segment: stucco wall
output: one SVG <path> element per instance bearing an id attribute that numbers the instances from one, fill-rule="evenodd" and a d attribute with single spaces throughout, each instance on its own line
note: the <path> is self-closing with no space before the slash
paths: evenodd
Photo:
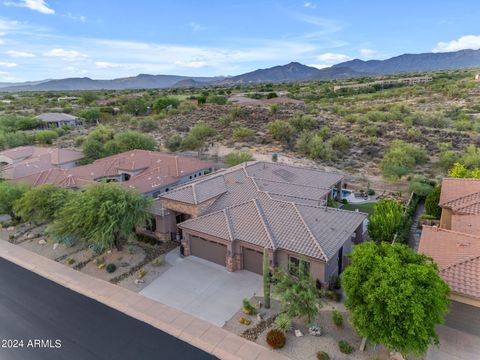
<path id="1" fill-rule="evenodd" d="M 449 209 L 442 208 L 442 213 L 440 221 L 440 227 L 446 229 L 451 229 L 451 223 L 452 211 Z"/>
<path id="2" fill-rule="evenodd" d="M 314 279 L 319 281 L 323 283 L 326 281 L 325 276 L 325 263 L 315 260 L 303 257 L 303 259 L 307 260 L 310 264 L 310 271 Z M 276 265 L 283 268 L 288 269 L 288 265 L 289 261 L 288 261 L 290 253 L 282 250 L 276 251 L 274 256 Z M 302 259 L 301 255 L 290 254 L 297 258 Z"/>

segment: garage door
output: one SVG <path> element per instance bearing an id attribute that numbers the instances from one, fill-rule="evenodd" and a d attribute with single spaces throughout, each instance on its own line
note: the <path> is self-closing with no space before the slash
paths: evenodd
<path id="1" fill-rule="evenodd" d="M 190 247 L 191 245 L 191 255 L 193 255 L 210 261 L 218 264 L 224 266 L 226 265 L 226 257 L 227 249 L 226 245 L 224 245 L 201 238 L 197 237 L 192 237 Z"/>
<path id="2" fill-rule="evenodd" d="M 263 273 L 262 269 L 263 255 L 262 253 L 251 249 L 245 248 L 243 248 L 243 267 L 244 269 L 261 275 Z"/>
<path id="3" fill-rule="evenodd" d="M 458 330 L 470 333 L 477 336 L 480 336 L 480 308 L 474 306 L 461 303 L 460 302 L 452 301 L 450 306 L 450 310 L 446 317 L 445 325 Z"/>

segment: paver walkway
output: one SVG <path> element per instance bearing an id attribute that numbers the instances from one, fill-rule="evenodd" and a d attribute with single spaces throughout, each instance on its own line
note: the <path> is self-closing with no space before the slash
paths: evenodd
<path id="1" fill-rule="evenodd" d="M 95 278 L 72 269 L 64 265 L 48 259 L 17 246 L 0 240 L 0 256 L 7 260 L 36 273 L 61 285 L 105 304 L 128 315 L 151 325 L 222 359 L 269 360 L 288 360 L 285 356 L 242 338 L 207 322 L 123 288 Z"/>

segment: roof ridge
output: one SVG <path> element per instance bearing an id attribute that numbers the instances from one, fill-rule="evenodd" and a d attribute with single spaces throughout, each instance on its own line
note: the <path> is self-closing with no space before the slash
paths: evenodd
<path id="1" fill-rule="evenodd" d="M 266 217 L 263 211 L 263 210 L 257 200 L 256 198 L 252 199 L 252 200 L 256 208 L 259 215 L 260 215 L 260 219 L 262 223 L 263 224 L 268 237 L 270 240 L 272 247 L 273 250 L 277 249 L 276 243 L 275 243 L 273 234 L 270 229 L 270 225 L 268 223 L 267 225 Z"/>
<path id="2" fill-rule="evenodd" d="M 256 163 L 265 163 L 280 166 L 287 166 L 293 168 L 311 170 L 324 173 L 340 175 L 344 178 L 345 176 L 344 174 L 338 171 L 333 171 L 321 170 L 321 169 L 309 166 L 298 165 L 290 164 L 283 162 L 280 163 L 271 161 L 259 160 L 260 161 L 256 161 Z"/>
<path id="3" fill-rule="evenodd" d="M 440 271 L 441 272 L 448 270 L 451 268 L 458 266 L 471 261 L 474 260 L 479 259 L 480 261 L 480 254 L 478 255 L 472 256 L 468 258 L 463 259 L 455 263 L 450 264 L 442 268 Z"/>
<path id="4" fill-rule="evenodd" d="M 324 251 L 320 245 L 317 239 L 313 234 L 310 228 L 304 219 L 297 207 L 296 204 L 291 202 L 290 204 L 293 206 L 297 215 L 298 216 L 312 238 L 313 239 L 316 246 L 324 257 L 325 261 L 328 261 L 329 259 L 326 255 Z"/>
<path id="5" fill-rule="evenodd" d="M 232 226 L 229 214 L 227 213 L 227 209 L 223 209 L 223 211 L 225 218 L 227 226 L 228 232 L 229 232 L 230 240 L 233 241 L 234 239 L 234 229 Z"/>
<path id="6" fill-rule="evenodd" d="M 447 206 L 451 203 L 457 202 L 457 201 L 476 195 L 480 195 L 480 191 L 474 191 L 476 192 L 469 193 L 447 201 L 440 204 L 438 205 Z M 480 199 L 476 199 L 478 200 L 473 200 L 466 202 L 466 204 L 462 206 L 459 207 L 462 208 L 473 205 L 474 204 L 480 202 Z"/>
<path id="7" fill-rule="evenodd" d="M 443 228 L 436 226 L 423 225 L 423 228 L 427 228 L 432 230 L 433 231 L 442 231 L 447 233 L 456 234 L 468 237 L 475 239 L 480 240 L 480 236 L 477 236 L 472 234 L 461 232 Z"/>
<path id="8" fill-rule="evenodd" d="M 195 182 L 191 184 L 192 186 L 192 191 L 194 202 L 195 206 L 196 205 L 198 204 L 196 190 L 196 184 Z"/>
<path id="9" fill-rule="evenodd" d="M 251 176 L 251 177 L 254 181 L 257 180 L 267 181 L 275 183 L 292 185 L 302 187 L 315 189 L 330 190 L 331 190 L 331 188 L 323 187 L 319 187 L 308 185 L 306 185 L 295 183 L 285 181 L 275 180 L 268 179 L 259 177 Z"/>

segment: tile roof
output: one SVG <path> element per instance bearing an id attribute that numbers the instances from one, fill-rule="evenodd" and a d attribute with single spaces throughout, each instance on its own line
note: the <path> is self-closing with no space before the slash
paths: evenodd
<path id="1" fill-rule="evenodd" d="M 51 122 L 68 121 L 72 121 L 78 119 L 78 117 L 69 114 L 63 113 L 45 113 L 38 115 L 36 118 L 44 122 Z"/>
<path id="2" fill-rule="evenodd" d="M 74 184 L 82 186 L 107 177 L 116 177 L 126 172 L 132 175 L 128 181 L 122 181 L 120 184 L 125 187 L 135 189 L 142 193 L 152 192 L 157 188 L 175 184 L 182 177 L 204 169 L 213 167 L 213 162 L 209 161 L 205 161 L 190 157 L 183 157 L 166 153 L 142 150 L 133 150 L 97 160 L 90 164 L 76 167 L 66 170 L 62 173 L 58 173 L 52 174 L 48 173 L 49 167 L 41 169 L 42 175 L 34 179 L 25 179 L 28 183 L 33 181 L 39 185 L 45 183 L 66 184 L 72 184 L 72 182 L 66 182 L 65 178 L 74 179 Z M 30 173 L 23 176 L 31 175 Z"/>
<path id="3" fill-rule="evenodd" d="M 427 226 L 424 225 L 420 241 L 419 252 L 432 257 L 439 266 L 441 275 L 455 292 L 480 299 L 480 236 L 476 236 L 440 228 Z"/>
<path id="4" fill-rule="evenodd" d="M 480 179 L 458 178 L 444 178 L 442 181 L 441 193 L 440 198 L 439 205 L 442 206 L 447 203 L 473 193 L 480 192 Z"/>
<path id="5" fill-rule="evenodd" d="M 251 164 L 237 166 L 183 186 L 171 192 L 162 195 L 160 199 L 167 199 L 198 204 L 202 202 L 198 200 L 199 195 L 203 201 L 215 198 L 213 202 L 200 216 L 181 223 L 179 227 L 215 236 L 220 233 L 227 234 L 233 234 L 231 240 L 237 240 L 272 249 L 282 249 L 325 261 L 328 261 L 363 222 L 368 215 L 362 213 L 326 208 L 324 198 L 335 184 L 344 177 L 339 174 L 330 174 L 315 170 L 268 163 L 255 162 Z M 227 214 L 228 222 L 211 220 L 222 218 L 220 214 Z M 278 180 L 278 175 L 284 180 Z M 204 218 L 208 225 L 204 224 Z"/>
<path id="6" fill-rule="evenodd" d="M 469 215 L 480 215 L 480 191 L 474 192 L 443 203 L 442 202 L 442 207 L 451 209 L 454 213 L 458 214 Z"/>
<path id="7" fill-rule="evenodd" d="M 75 150 L 62 148 L 39 147 L 37 146 L 23 146 L 5 150 L 0 152 L 0 156 L 9 159 L 11 163 L 15 163 L 24 159 L 29 159 L 40 158 L 41 156 L 48 155 L 50 159 L 50 162 L 54 165 L 59 165 L 82 159 L 85 156 L 80 152 Z"/>

